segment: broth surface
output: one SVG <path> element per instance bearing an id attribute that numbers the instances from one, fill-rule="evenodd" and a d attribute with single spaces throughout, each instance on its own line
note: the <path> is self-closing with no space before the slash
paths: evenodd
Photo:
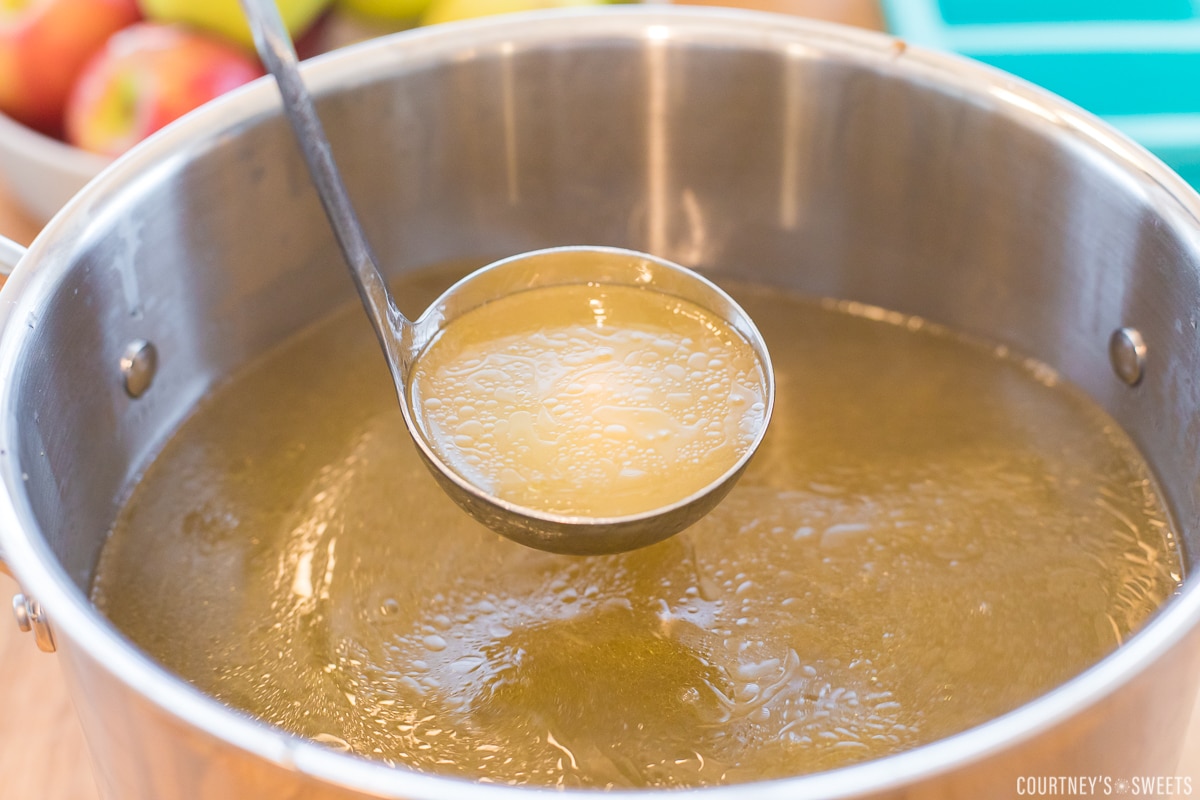
<path id="1" fill-rule="evenodd" d="M 675 538 L 633 553 L 583 558 L 546 554 L 513 544 L 473 522 L 436 488 L 405 431 L 387 371 L 359 307 L 348 307 L 261 360 L 211 396 L 170 440 L 132 493 L 102 554 L 93 591 L 96 605 L 141 647 L 207 693 L 297 734 L 390 763 L 486 781 L 554 786 L 696 786 L 795 775 L 891 754 L 967 729 L 1042 694 L 1109 653 L 1177 589 L 1181 568 L 1165 509 L 1138 454 L 1110 419 L 1048 369 L 909 318 L 847 303 L 815 302 L 772 289 L 723 282 L 762 330 L 776 368 L 777 404 L 767 437 L 739 484 L 709 516 Z M 421 308 L 458 274 L 434 270 L 404 278 L 396 294 Z"/>

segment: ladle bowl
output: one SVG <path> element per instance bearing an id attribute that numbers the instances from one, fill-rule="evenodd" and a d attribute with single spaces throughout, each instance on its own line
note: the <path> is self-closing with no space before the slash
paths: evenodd
<path id="1" fill-rule="evenodd" d="M 723 319 L 752 346 L 763 369 L 765 385 L 763 422 L 749 447 L 728 470 L 701 489 L 664 508 L 626 516 L 592 517 L 555 514 L 507 502 L 486 492 L 463 478 L 441 459 L 423 435 L 413 435 L 422 458 L 447 494 L 479 521 L 519 543 L 550 552 L 583 555 L 619 552 L 650 545 L 685 529 L 713 508 L 730 491 L 765 435 L 773 405 L 775 383 L 770 358 L 759 331 L 744 310 L 719 287 L 698 274 L 659 257 L 621 248 L 560 246 L 509 257 L 477 270 L 450 288 L 413 323 L 412 353 L 416 353 L 451 320 L 497 297 L 537 288 L 579 283 L 582 274 L 592 283 L 646 288 L 693 303 Z M 410 402 L 401 403 L 409 431 L 419 431 Z"/>

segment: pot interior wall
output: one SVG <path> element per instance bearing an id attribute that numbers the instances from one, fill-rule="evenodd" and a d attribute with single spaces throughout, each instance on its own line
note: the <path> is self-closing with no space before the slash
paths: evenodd
<path id="1" fill-rule="evenodd" d="M 511 27 L 477 35 L 454 56 L 438 54 L 437 37 L 399 38 L 356 54 L 368 67 L 352 73 L 325 65 L 312 72 L 336 154 L 385 270 L 392 273 L 452 259 L 486 260 L 538 247 L 579 242 L 640 248 L 700 268 L 820 295 L 849 298 L 914 314 L 1009 345 L 1048 363 L 1085 389 L 1129 431 L 1153 464 L 1183 529 L 1192 569 L 1200 558 L 1197 365 L 1198 249 L 1195 222 L 1153 178 L 1104 155 L 1053 113 L 1031 114 L 1001 88 L 985 91 L 946 70 L 945 62 L 836 39 L 772 40 L 716 25 L 684 26 L 669 38 L 589 35 L 586 28 L 559 24 L 513 48 Z M 261 85 L 240 101 L 253 112 L 229 123 L 214 109 L 204 119 L 221 121 L 219 135 L 177 135 L 168 156 L 90 196 L 90 213 L 58 226 L 62 240 L 46 258 L 67 265 L 61 285 L 27 338 L 28 368 L 13 389 L 28 415 L 20 445 L 34 512 L 72 579 L 85 589 L 110 523 L 129 485 L 170 431 L 216 382 L 354 294 L 289 134 L 277 116 L 272 86 Z M 1107 337 L 1122 324 L 1139 328 L 1150 346 L 1145 379 L 1136 389 L 1119 382 L 1108 365 Z M 153 386 L 140 400 L 125 395 L 117 368 L 122 351 L 135 338 L 155 343 L 161 364 Z"/>

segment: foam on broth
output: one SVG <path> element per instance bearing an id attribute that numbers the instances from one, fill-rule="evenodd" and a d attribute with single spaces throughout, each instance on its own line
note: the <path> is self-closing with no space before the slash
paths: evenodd
<path id="1" fill-rule="evenodd" d="M 776 411 L 767 437 L 740 483 L 709 516 L 679 536 L 632 554 L 585 558 L 551 555 L 517 546 L 473 522 L 436 488 L 407 437 L 376 343 L 358 308 L 349 307 L 273 352 L 210 397 L 167 443 L 123 508 L 101 557 L 93 592 L 98 607 L 141 647 L 207 693 L 298 734 L 394 764 L 486 781 L 553 786 L 697 786 L 793 775 L 888 755 L 960 731 L 1014 708 L 1087 668 L 1136 630 L 1178 586 L 1182 570 L 1166 510 L 1139 455 L 1114 423 L 1052 371 L 913 319 L 851 304 L 812 301 L 767 288 L 725 283 L 763 332 L 777 369 Z M 396 292 L 421 308 L 455 277 L 444 270 L 408 276 Z"/>

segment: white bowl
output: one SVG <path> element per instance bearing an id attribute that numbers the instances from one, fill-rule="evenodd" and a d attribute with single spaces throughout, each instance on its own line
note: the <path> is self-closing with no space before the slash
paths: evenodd
<path id="1" fill-rule="evenodd" d="M 49 219 L 81 188 L 110 162 L 110 158 L 82 150 L 37 132 L 0 113 L 0 179 L 9 193 L 39 224 Z"/>

